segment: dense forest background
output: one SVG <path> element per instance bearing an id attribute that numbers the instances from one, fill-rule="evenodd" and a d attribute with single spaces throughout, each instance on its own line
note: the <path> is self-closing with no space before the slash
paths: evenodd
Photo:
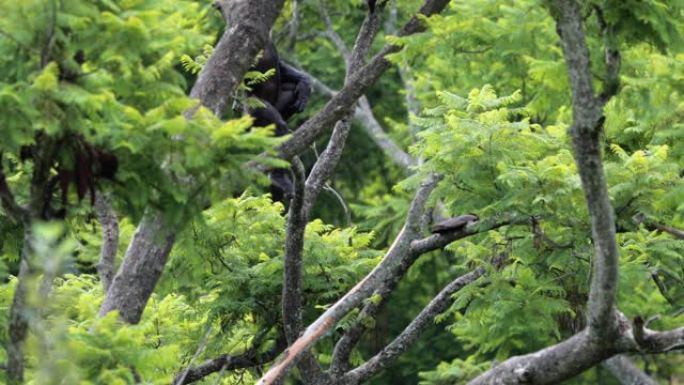
<path id="1" fill-rule="evenodd" d="M 0 328 L 0 380 L 9 384 L 271 384 L 281 375 L 285 384 L 679 384 L 684 382 L 684 103 L 684 2 L 677 0 L 453 0 L 223 0 L 0 0 Z M 270 38 L 283 61 L 307 74 L 314 91 L 306 109 L 288 121 L 293 134 L 275 138 L 273 126 L 256 128 L 241 106 L 252 104 L 250 90 L 273 75 L 249 70 Z M 286 168 L 297 186 L 293 200 L 272 201 L 267 169 Z"/>

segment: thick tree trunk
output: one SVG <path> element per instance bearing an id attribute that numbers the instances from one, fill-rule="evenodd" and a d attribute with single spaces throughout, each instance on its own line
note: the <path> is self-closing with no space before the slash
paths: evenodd
<path id="1" fill-rule="evenodd" d="M 269 32 L 283 6 L 283 0 L 235 0 L 217 2 L 221 7 L 229 27 L 219 41 L 212 55 L 203 68 L 189 96 L 198 99 L 200 104 L 208 108 L 218 116 L 222 116 L 228 106 L 228 100 L 248 69 L 259 50 L 263 48 L 269 37 Z M 154 288 L 160 277 L 176 236 L 181 227 L 176 223 L 169 223 L 164 214 L 148 208 L 140 223 L 126 253 L 124 260 L 109 289 L 100 310 L 101 317 L 112 310 L 118 310 L 122 319 L 130 323 L 137 323 Z M 186 118 L 191 119 L 197 108 L 186 111 Z"/>
<path id="2" fill-rule="evenodd" d="M 118 310 L 121 317 L 124 321 L 134 324 L 139 322 L 146 304 L 161 274 L 174 242 L 177 228 L 166 220 L 165 215 L 155 210 L 146 210 L 126 253 L 122 265 L 114 278 L 100 309 L 100 315 L 104 316 L 111 311 Z"/>

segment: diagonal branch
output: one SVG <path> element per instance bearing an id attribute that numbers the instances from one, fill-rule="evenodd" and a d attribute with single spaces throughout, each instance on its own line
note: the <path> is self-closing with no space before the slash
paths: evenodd
<path id="1" fill-rule="evenodd" d="M 236 356 L 228 355 L 224 355 L 208 360 L 197 366 L 189 368 L 178 375 L 174 380 L 173 385 L 186 385 L 200 380 L 211 374 L 222 371 L 250 368 L 265 364 L 276 358 L 281 351 L 285 348 L 286 344 L 284 339 L 279 339 L 275 346 L 266 352 L 259 354 L 256 353 L 256 349 L 251 349 L 243 354 Z"/>
<path id="2" fill-rule="evenodd" d="M 259 385 L 273 384 L 285 374 L 302 353 L 306 351 L 334 325 L 350 311 L 357 306 L 374 291 L 377 286 L 391 275 L 399 267 L 403 260 L 407 258 L 411 240 L 416 238 L 419 221 L 428 197 L 440 179 L 437 175 L 429 175 L 421 185 L 414 198 L 404 227 L 379 264 L 353 288 L 308 326 L 301 335 L 289 348 L 281 359 L 258 381 Z"/>
<path id="3" fill-rule="evenodd" d="M 349 122 L 350 114 L 347 114 L 340 120 L 336 124 L 326 149 L 321 155 L 315 164 L 306 182 L 306 198 L 304 208 L 305 216 L 308 218 L 311 209 L 324 184 L 332 175 L 341 157 L 351 126 Z M 375 11 L 368 14 L 361 26 L 354 45 L 346 60 L 347 71 L 345 78 L 345 86 L 350 80 L 350 75 L 362 66 L 380 27 L 380 12 L 384 6 L 384 2 L 379 4 Z M 329 24 L 329 29 L 333 28 Z"/>
<path id="4" fill-rule="evenodd" d="M 485 269 L 481 267 L 476 270 L 462 276 L 453 281 L 449 284 L 435 297 L 431 301 L 392 342 L 387 345 L 378 353 L 359 367 L 345 374 L 345 380 L 357 384 L 365 381 L 377 373 L 390 365 L 411 346 L 417 341 L 419 337 L 434 321 L 435 316 L 442 313 L 450 306 L 453 301 L 452 295 L 457 292 L 467 285 L 473 283 L 485 273 Z"/>
<path id="5" fill-rule="evenodd" d="M 657 382 L 640 369 L 625 355 L 618 355 L 606 360 L 603 364 L 620 383 L 624 385 L 657 385 Z"/>
<path id="6" fill-rule="evenodd" d="M 477 234 L 486 232 L 507 225 L 522 224 L 527 223 L 527 218 L 510 216 L 511 219 L 492 218 L 484 220 L 480 223 L 475 222 L 454 231 L 441 234 L 434 234 L 425 238 L 412 241 L 410 248 L 410 255 L 402 261 L 398 268 L 375 289 L 374 296 L 380 297 L 379 301 L 366 304 L 357 318 L 357 322 L 342 336 L 334 348 L 331 369 L 331 373 L 335 375 L 347 370 L 350 354 L 353 348 L 358 342 L 361 336 L 365 332 L 366 328 L 362 320 L 368 317 L 373 317 L 388 299 L 390 294 L 399 282 L 421 255 L 427 252 L 440 249 L 457 240 Z"/>
<path id="7" fill-rule="evenodd" d="M 401 47 L 394 45 L 387 45 L 364 66 L 350 75 L 347 83 L 318 113 L 301 125 L 297 131 L 285 142 L 280 145 L 277 149 L 280 156 L 286 159 L 300 153 L 310 146 L 317 137 L 332 127 L 335 122 L 341 119 L 350 112 L 356 102 L 366 91 L 371 85 L 375 83 L 386 70 L 391 67 L 391 63 L 386 59 L 387 55 L 400 51 Z M 424 16 L 429 16 L 441 12 L 449 2 L 449 0 L 426 0 L 420 9 L 418 13 Z M 399 33 L 399 36 L 405 36 L 423 31 L 425 28 L 418 16 L 414 16 L 404 26 Z"/>

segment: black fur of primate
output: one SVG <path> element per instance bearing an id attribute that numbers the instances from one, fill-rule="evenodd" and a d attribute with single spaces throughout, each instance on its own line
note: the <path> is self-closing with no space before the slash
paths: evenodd
<path id="1" fill-rule="evenodd" d="M 55 159 L 56 174 L 48 180 L 43 201 L 42 218 L 46 220 L 55 219 L 63 219 L 66 215 L 66 209 L 68 205 L 68 195 L 71 184 L 75 186 L 79 202 L 83 200 L 88 193 L 92 205 L 94 205 L 97 184 L 100 179 L 113 180 L 118 169 L 118 159 L 114 154 L 88 143 L 81 135 L 67 135 L 57 141 L 57 148 L 70 158 L 71 163 Z M 34 146 L 23 146 L 20 155 L 22 161 L 32 160 L 34 156 Z M 62 208 L 52 208 L 52 197 L 59 187 Z"/>
<path id="2" fill-rule="evenodd" d="M 275 125 L 275 136 L 284 136 L 290 131 L 286 121 L 296 113 L 303 111 L 307 104 L 311 93 L 311 83 L 308 77 L 299 71 L 280 60 L 274 43 L 269 39 L 258 62 L 251 70 L 265 73 L 270 70 L 275 70 L 274 74 L 264 82 L 254 85 L 248 95 L 259 99 L 263 106 L 258 108 L 248 108 L 247 112 L 255 119 L 254 126 L 260 126 Z M 275 169 L 270 171 L 271 187 L 271 193 L 274 200 L 279 201 L 289 200 L 294 192 L 294 186 L 288 170 L 284 169 Z"/>

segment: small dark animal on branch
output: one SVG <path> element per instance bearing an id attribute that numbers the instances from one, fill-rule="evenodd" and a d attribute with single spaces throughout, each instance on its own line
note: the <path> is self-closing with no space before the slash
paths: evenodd
<path id="1" fill-rule="evenodd" d="M 432 233 L 440 233 L 438 234 L 448 233 L 456 231 L 461 230 L 466 226 L 471 223 L 477 222 L 479 219 L 477 215 L 471 214 L 466 214 L 447 219 L 433 225 L 432 228 Z"/>
<path id="2" fill-rule="evenodd" d="M 262 106 L 258 108 L 247 108 L 247 112 L 255 119 L 254 126 L 260 126 L 275 125 L 275 136 L 282 136 L 288 134 L 290 130 L 287 124 L 287 120 L 296 113 L 303 111 L 307 104 L 312 88 L 310 79 L 304 74 L 280 60 L 274 43 L 269 40 L 258 62 L 251 70 L 263 73 L 273 70 L 274 74 L 264 82 L 254 85 L 248 95 L 256 98 L 261 102 Z M 294 187 L 288 169 L 275 169 L 270 172 L 271 184 L 271 192 L 274 200 L 282 201 L 290 199 L 294 193 Z"/>

